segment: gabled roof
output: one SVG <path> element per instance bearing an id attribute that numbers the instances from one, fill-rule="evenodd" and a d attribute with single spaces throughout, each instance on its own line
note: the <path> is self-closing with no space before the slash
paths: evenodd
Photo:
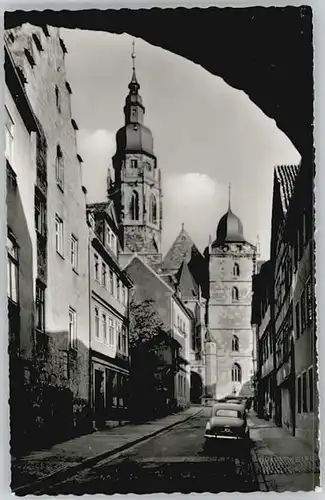
<path id="1" fill-rule="evenodd" d="M 127 272 L 128 268 L 131 266 L 134 261 L 138 261 L 150 272 L 169 290 L 174 293 L 175 291 L 174 287 L 173 287 L 160 277 L 141 257 L 138 253 L 134 253 L 130 259 L 124 267 L 123 270 Z"/>
<path id="2" fill-rule="evenodd" d="M 184 260 L 175 276 L 177 280 L 181 293 L 183 299 L 191 299 L 195 297 L 198 297 L 199 293 L 199 288 L 193 277 L 187 264 L 186 260 Z"/>
<path id="3" fill-rule="evenodd" d="M 92 213 L 97 214 L 95 213 L 101 214 L 106 213 L 112 220 L 114 224 L 116 229 L 118 228 L 116 213 L 113 200 L 109 199 L 107 201 L 103 202 L 99 202 L 88 204 L 87 205 L 87 210 L 90 210 Z"/>
<path id="4" fill-rule="evenodd" d="M 162 267 L 163 271 L 167 271 L 174 272 L 178 271 L 180 267 L 185 259 L 188 263 L 194 254 L 203 257 L 190 237 L 184 228 L 184 225 L 182 225 L 182 229 L 169 250 L 163 260 Z"/>
<path id="5" fill-rule="evenodd" d="M 294 190 L 296 178 L 300 169 L 300 165 L 282 165 L 280 166 L 276 166 L 274 170 L 274 175 L 278 182 L 280 190 L 280 196 L 283 214 L 286 215 Z"/>

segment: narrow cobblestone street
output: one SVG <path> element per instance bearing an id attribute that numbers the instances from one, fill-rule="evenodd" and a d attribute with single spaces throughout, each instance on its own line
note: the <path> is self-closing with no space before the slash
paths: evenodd
<path id="1" fill-rule="evenodd" d="M 221 442 L 208 451 L 204 445 L 204 431 L 207 418 L 210 412 L 209 408 L 192 408 L 183 414 L 171 416 L 151 424 L 140 425 L 136 428 L 128 425 L 116 430 L 99 432 L 56 447 L 52 450 L 32 454 L 30 459 L 17 460 L 14 470 L 16 483 L 25 484 L 30 473 L 30 480 L 38 476 L 41 481 L 47 476 L 36 469 L 45 459 L 53 471 L 67 465 L 66 475 L 50 478 L 44 482 L 35 483 L 28 491 L 39 494 L 128 493 L 185 492 L 221 492 L 286 491 L 313 490 L 318 485 L 319 461 L 308 449 L 305 445 L 271 423 L 258 419 L 252 411 L 249 420 L 252 441 L 251 446 L 247 448 L 236 442 L 229 441 Z M 148 429 L 150 426 L 160 433 L 149 437 Z M 103 452 L 111 447 L 111 455 L 104 457 Z M 90 457 L 89 450 L 93 447 L 97 454 Z M 120 446 L 122 442 L 129 443 L 123 451 Z M 78 471 L 73 467 L 78 461 L 81 466 Z M 27 494 L 22 490 L 17 489 L 16 494 Z M 90 465 L 89 458 L 95 459 Z M 171 423 L 177 424 L 170 429 Z"/>

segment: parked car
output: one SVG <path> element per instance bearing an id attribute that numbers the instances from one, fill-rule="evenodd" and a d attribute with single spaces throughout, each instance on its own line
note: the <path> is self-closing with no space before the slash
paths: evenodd
<path id="1" fill-rule="evenodd" d="M 206 425 L 205 435 L 206 443 L 216 439 L 234 439 L 249 440 L 249 429 L 247 423 L 246 412 L 243 404 L 224 402 L 218 403 L 213 407 L 211 417 Z"/>

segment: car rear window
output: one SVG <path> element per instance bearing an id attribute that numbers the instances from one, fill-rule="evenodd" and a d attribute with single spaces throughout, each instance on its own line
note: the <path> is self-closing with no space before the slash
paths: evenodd
<path id="1" fill-rule="evenodd" d="M 230 409 L 217 409 L 215 413 L 215 415 L 221 417 L 225 417 L 240 418 L 240 412 L 236 410 Z"/>

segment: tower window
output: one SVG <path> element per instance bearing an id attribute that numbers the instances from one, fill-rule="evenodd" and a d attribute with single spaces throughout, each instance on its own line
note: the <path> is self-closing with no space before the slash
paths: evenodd
<path id="1" fill-rule="evenodd" d="M 235 334 L 232 339 L 232 351 L 234 351 L 238 352 L 239 350 L 239 340 L 237 336 Z"/>
<path id="2" fill-rule="evenodd" d="M 238 301 L 239 299 L 239 292 L 237 287 L 233 287 L 232 290 L 232 300 L 234 301 Z"/>
<path id="3" fill-rule="evenodd" d="M 151 223 L 156 224 L 157 222 L 157 204 L 156 199 L 154 195 L 151 195 L 150 200 L 150 206 L 149 219 Z"/>
<path id="4" fill-rule="evenodd" d="M 138 165 L 138 163 L 137 159 L 131 159 L 131 167 L 132 169 L 136 169 Z"/>
<path id="5" fill-rule="evenodd" d="M 130 218 L 133 220 L 139 220 L 139 195 L 137 191 L 133 191 L 131 196 L 130 209 Z"/>
<path id="6" fill-rule="evenodd" d="M 241 368 L 239 364 L 235 363 L 232 367 L 232 382 L 239 382 L 240 384 L 242 377 L 242 373 Z"/>
<path id="7" fill-rule="evenodd" d="M 240 275 L 240 268 L 238 263 L 235 263 L 233 267 L 233 276 L 235 277 L 239 277 Z"/>

